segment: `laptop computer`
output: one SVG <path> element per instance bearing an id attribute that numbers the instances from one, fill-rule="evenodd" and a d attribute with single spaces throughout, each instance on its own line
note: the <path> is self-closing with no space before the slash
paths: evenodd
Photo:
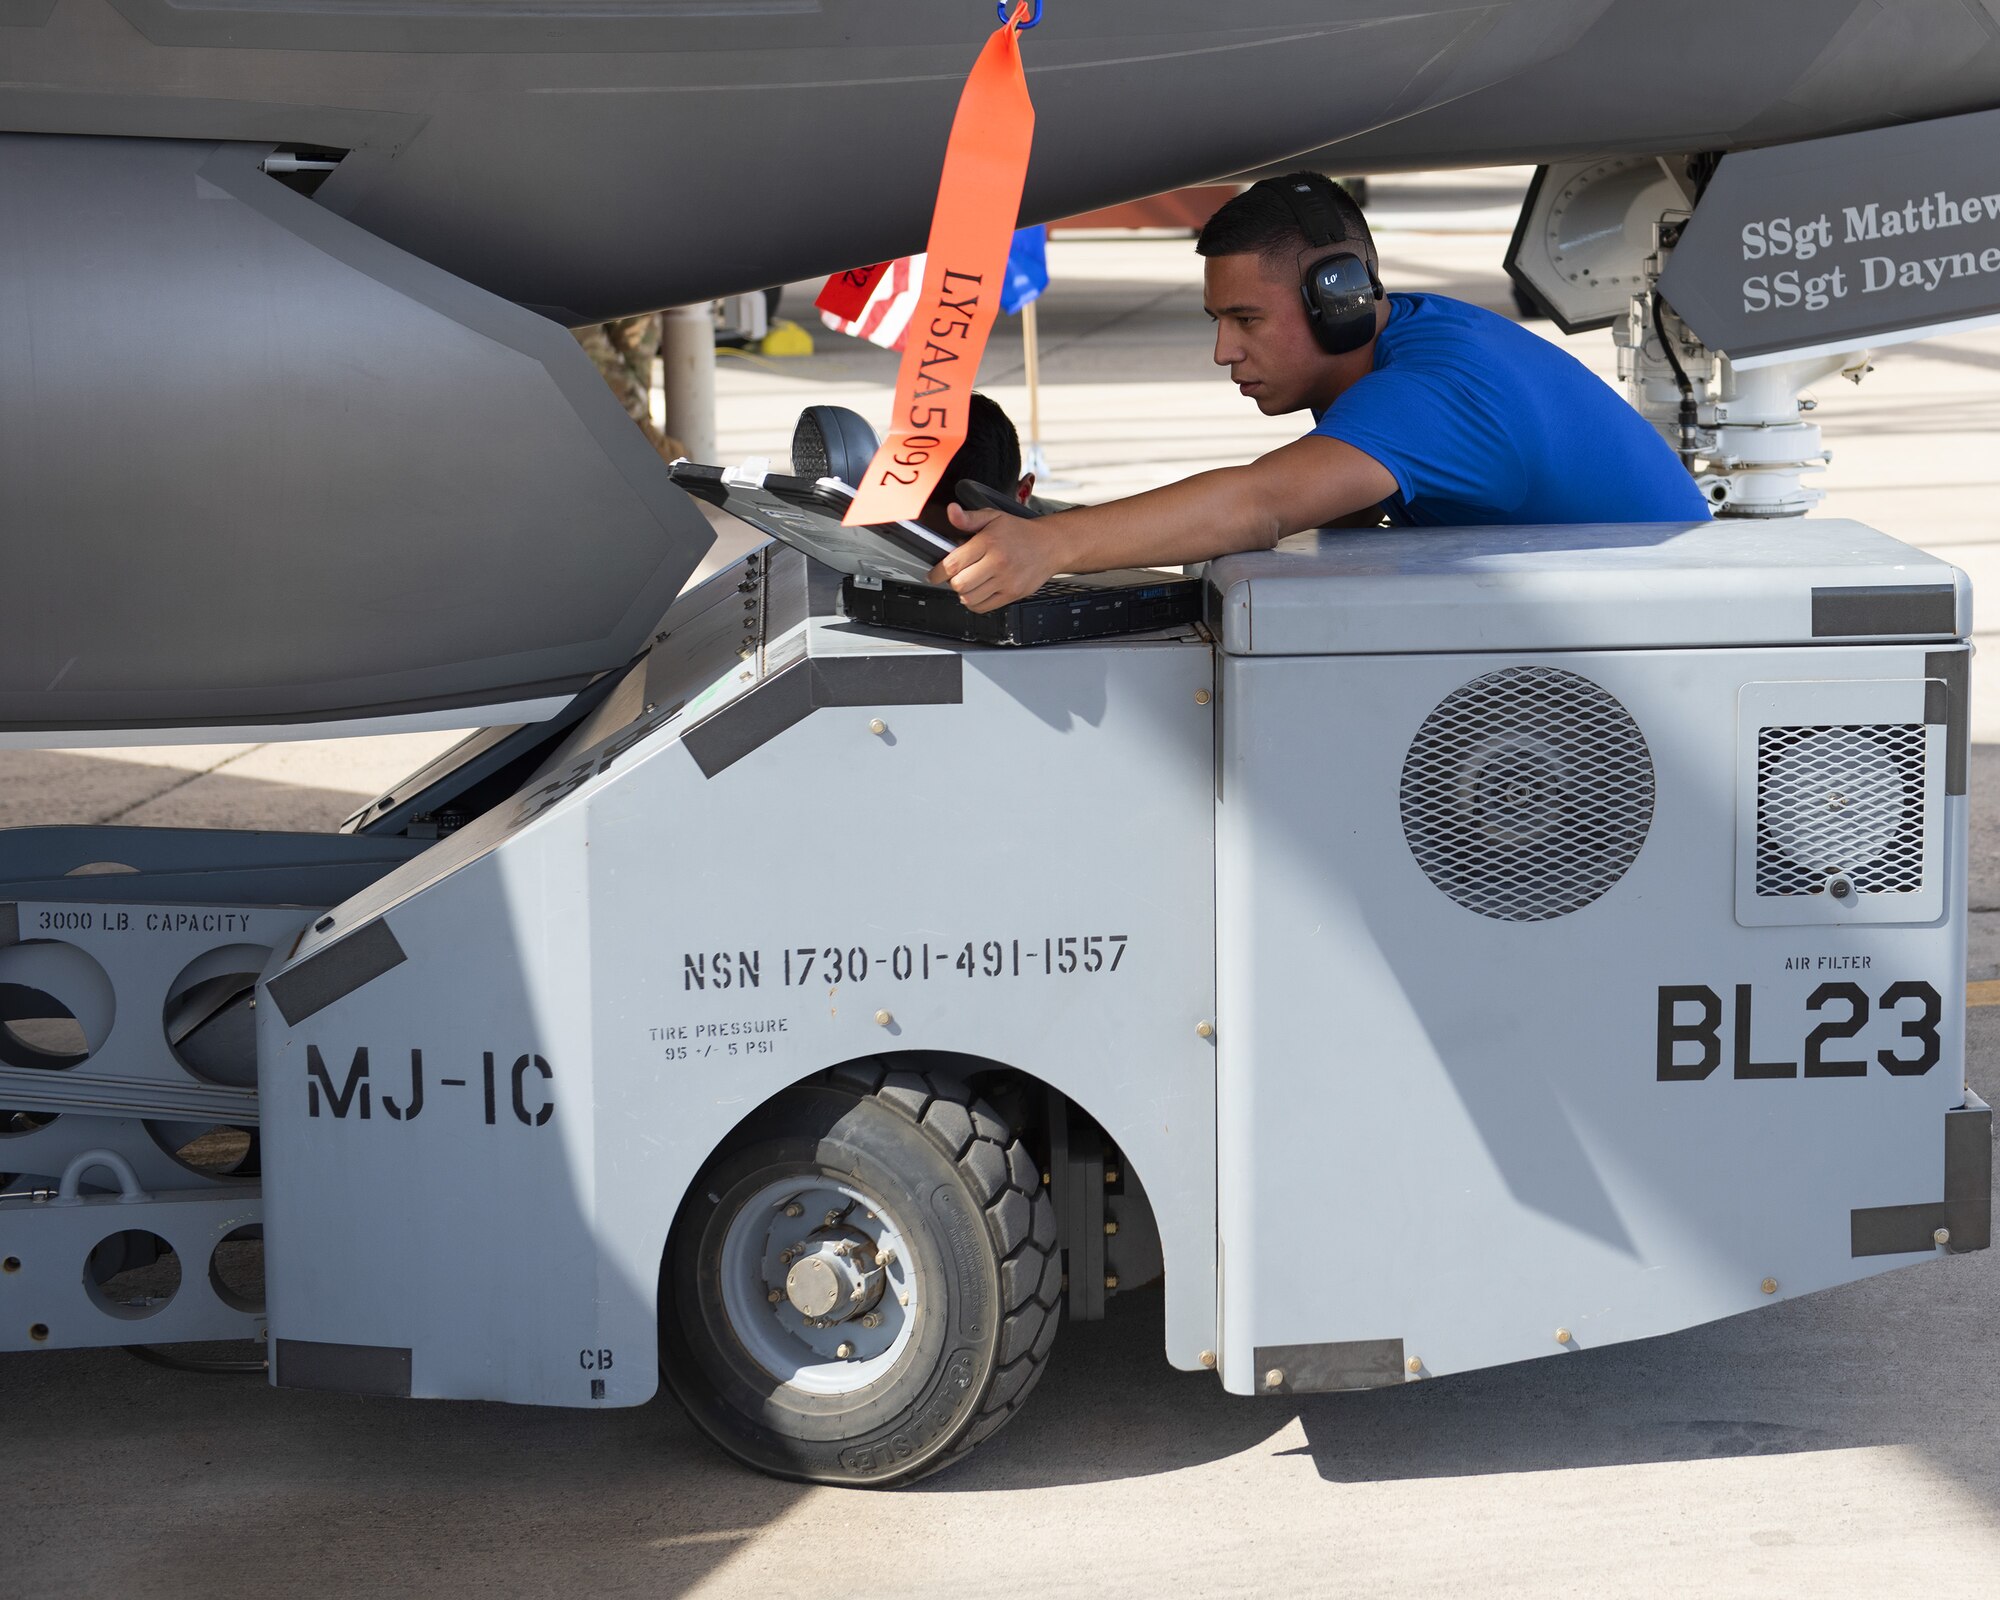
<path id="1" fill-rule="evenodd" d="M 673 480 L 695 497 L 716 506 L 750 526 L 853 578 L 926 584 L 928 574 L 958 542 L 911 521 L 846 527 L 841 524 L 855 491 L 833 478 L 813 479 L 769 472 L 762 461 L 752 460 L 727 469 L 679 459 L 669 465 Z"/>
<path id="2" fill-rule="evenodd" d="M 912 521 L 844 527 L 841 522 L 856 492 L 836 478 L 811 479 L 767 472 L 759 461 L 727 469 L 680 460 L 670 466 L 675 481 L 687 491 L 843 574 L 843 608 L 851 620 L 868 625 L 977 643 L 1032 645 L 1151 631 L 1198 621 L 1203 611 L 1202 583 L 1177 573 L 1137 569 L 1055 579 L 1034 594 L 992 612 L 971 613 L 950 588 L 928 583 L 928 574 L 960 541 Z M 973 492 L 966 503 L 1007 509 L 995 491 Z"/>

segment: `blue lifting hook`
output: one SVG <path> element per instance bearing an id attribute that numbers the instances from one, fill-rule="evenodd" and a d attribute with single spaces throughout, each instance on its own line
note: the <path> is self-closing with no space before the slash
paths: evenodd
<path id="1" fill-rule="evenodd" d="M 1022 29 L 1032 28 L 1038 24 L 1042 16 L 1043 0 L 1032 0 L 1032 11 L 1029 19 L 1019 24 Z M 1000 22 L 1005 23 L 1008 19 L 1009 10 L 1006 0 L 1002 0 L 996 7 L 996 13 Z M 1030 0 L 1019 0 L 1024 7 Z"/>

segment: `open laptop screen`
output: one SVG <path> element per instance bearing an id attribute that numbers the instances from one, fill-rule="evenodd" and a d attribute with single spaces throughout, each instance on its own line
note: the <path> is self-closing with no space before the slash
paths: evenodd
<path id="1" fill-rule="evenodd" d="M 926 584 L 930 570 L 959 543 L 957 539 L 909 521 L 845 527 L 841 520 L 854 497 L 854 489 L 834 478 L 811 479 L 765 472 L 756 462 L 726 469 L 680 460 L 670 464 L 673 480 L 689 493 L 840 572 L 870 580 Z"/>

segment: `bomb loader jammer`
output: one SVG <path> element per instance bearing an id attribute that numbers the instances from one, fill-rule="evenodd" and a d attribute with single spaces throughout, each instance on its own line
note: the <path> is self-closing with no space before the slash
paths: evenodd
<path id="1" fill-rule="evenodd" d="M 959 1458 L 1024 1404 L 1060 1325 L 1164 1273 L 1166 1356 L 1247 1396 L 1395 1384 L 1661 1333 L 1988 1242 L 1988 1110 L 1963 1086 L 1968 586 L 1952 568 L 1850 522 L 1785 525 L 1471 530 L 1308 537 L 1211 567 L 1207 626 L 1034 649 L 959 647 L 844 622 L 830 575 L 774 544 L 683 594 L 643 655 L 546 722 L 476 735 L 330 837 L 46 828 L 1 834 L 2 1164 L 0 1346 L 25 1350 L 267 1336 L 277 1385 L 600 1408 L 645 1403 L 665 1379 L 717 1443 L 763 1471 L 829 1483 L 898 1484 Z M 125 1288 L 167 1248 L 182 1269 L 172 1295 Z M 261 1228 L 264 1298 L 230 1263 Z"/>

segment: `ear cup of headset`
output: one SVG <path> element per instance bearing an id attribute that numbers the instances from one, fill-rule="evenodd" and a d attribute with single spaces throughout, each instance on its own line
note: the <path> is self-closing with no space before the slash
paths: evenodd
<path id="1" fill-rule="evenodd" d="M 790 452 L 794 473 L 807 478 L 833 477 L 852 487 L 859 485 L 880 444 L 873 429 L 859 414 L 843 406 L 814 405 L 803 409 L 796 425 Z"/>
<path id="2" fill-rule="evenodd" d="M 1344 354 L 1364 347 L 1375 334 L 1375 306 L 1382 290 L 1364 259 L 1344 251 L 1315 262 L 1307 271 L 1301 288 L 1308 319 L 1319 345 L 1330 354 Z"/>

